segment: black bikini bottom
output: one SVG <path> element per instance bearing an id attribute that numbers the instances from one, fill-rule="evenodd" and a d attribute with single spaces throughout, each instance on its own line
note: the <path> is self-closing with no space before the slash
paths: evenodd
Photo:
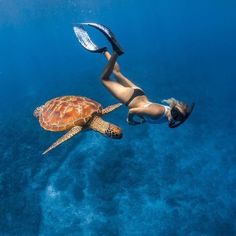
<path id="1" fill-rule="evenodd" d="M 133 99 L 139 96 L 141 96 L 145 95 L 144 91 L 138 88 L 135 88 L 133 92 L 133 93 L 129 99 L 125 104 L 127 106 L 130 104 Z"/>

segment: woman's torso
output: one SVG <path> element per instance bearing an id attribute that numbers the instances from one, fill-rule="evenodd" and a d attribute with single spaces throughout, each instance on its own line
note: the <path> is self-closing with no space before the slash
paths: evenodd
<path id="1" fill-rule="evenodd" d="M 168 120 L 166 116 L 166 113 L 168 109 L 168 107 L 161 104 L 155 103 L 150 102 L 145 94 L 141 96 L 139 96 L 135 97 L 129 105 L 129 109 L 134 108 L 144 108 L 146 113 L 145 115 L 141 114 L 140 115 L 138 114 L 136 115 L 144 119 L 146 122 L 154 124 L 159 124 L 167 122 Z M 152 111 L 155 110 L 155 112 Z"/>

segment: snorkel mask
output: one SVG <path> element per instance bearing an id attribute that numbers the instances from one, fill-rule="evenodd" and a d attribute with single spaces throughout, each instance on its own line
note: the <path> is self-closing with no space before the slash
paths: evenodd
<path id="1" fill-rule="evenodd" d="M 169 122 L 169 127 L 171 128 L 175 128 L 179 126 L 183 123 L 185 122 L 192 112 L 194 108 L 195 104 L 196 103 L 192 103 L 191 107 L 188 110 L 186 114 L 187 115 L 183 115 L 177 107 L 175 105 L 172 109 L 171 107 L 171 115 L 173 119 L 174 120 Z"/>

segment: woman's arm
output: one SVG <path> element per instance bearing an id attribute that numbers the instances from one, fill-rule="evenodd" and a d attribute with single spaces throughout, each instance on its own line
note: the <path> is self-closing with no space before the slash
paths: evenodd
<path id="1" fill-rule="evenodd" d="M 129 123 L 131 125 L 136 125 L 141 124 L 145 122 L 144 118 L 141 116 L 140 111 L 142 109 L 138 108 L 131 108 L 129 111 L 127 119 L 127 123 Z M 135 115 L 138 115 L 140 119 L 140 121 L 137 121 L 133 119 Z"/>
<path id="2" fill-rule="evenodd" d="M 133 125 L 140 124 L 145 122 L 145 118 L 144 120 L 143 116 L 149 116 L 153 118 L 153 119 L 157 119 L 163 115 L 163 108 L 160 106 L 156 104 L 152 104 L 151 106 L 144 108 L 145 107 L 137 108 L 131 108 L 129 111 L 127 121 L 128 123 Z M 135 115 L 139 116 L 141 119 L 141 121 L 137 121 L 133 120 L 133 118 Z"/>

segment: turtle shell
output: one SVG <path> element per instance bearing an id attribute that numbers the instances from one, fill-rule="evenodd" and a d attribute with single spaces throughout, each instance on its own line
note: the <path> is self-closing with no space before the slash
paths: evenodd
<path id="1" fill-rule="evenodd" d="M 61 131 L 68 130 L 75 126 L 85 126 L 90 119 L 96 114 L 101 114 L 102 110 L 102 105 L 93 100 L 85 97 L 77 96 L 63 96 L 61 97 L 55 98 L 47 102 L 42 106 L 36 109 L 34 113 L 36 117 L 38 117 L 40 124 L 44 129 L 52 131 Z"/>

